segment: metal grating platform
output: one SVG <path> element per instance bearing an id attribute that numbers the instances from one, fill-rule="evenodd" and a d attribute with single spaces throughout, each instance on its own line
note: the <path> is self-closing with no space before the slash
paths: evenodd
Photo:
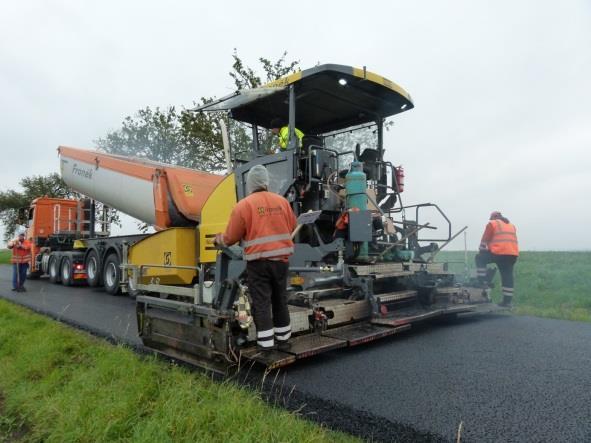
<path id="1" fill-rule="evenodd" d="M 381 304 L 382 303 L 389 303 L 397 301 L 410 299 L 412 298 L 416 298 L 418 292 L 414 290 L 405 290 L 403 291 L 398 291 L 389 293 L 379 294 L 375 295 L 377 303 Z"/>
<path id="2" fill-rule="evenodd" d="M 273 369 L 288 365 L 297 360 L 305 358 L 335 349 L 341 348 L 347 346 L 347 341 L 342 339 L 335 338 L 328 336 L 313 334 L 309 334 L 300 337 L 296 337 L 290 340 L 291 347 L 287 352 L 279 351 L 262 352 L 255 347 L 249 348 L 241 351 L 241 357 L 266 365 L 269 369 Z"/>
<path id="3" fill-rule="evenodd" d="M 445 264 L 443 263 L 403 263 L 397 262 L 395 263 L 380 263 L 368 265 L 355 265 L 351 266 L 359 276 L 366 276 L 373 275 L 377 277 L 396 276 L 401 276 L 410 275 L 420 271 L 427 271 L 434 274 L 448 274 L 449 272 L 444 270 Z"/>
<path id="4" fill-rule="evenodd" d="M 399 327 L 395 327 L 375 325 L 368 323 L 361 323 L 337 328 L 324 332 L 323 335 L 347 341 L 348 346 L 354 346 L 362 344 L 388 336 L 396 334 L 406 330 L 410 329 L 411 325 L 403 325 Z"/>

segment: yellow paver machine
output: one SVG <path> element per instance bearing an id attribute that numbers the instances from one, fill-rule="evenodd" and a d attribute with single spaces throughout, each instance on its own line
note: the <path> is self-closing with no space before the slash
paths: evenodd
<path id="1" fill-rule="evenodd" d="M 401 195 L 404 189 L 402 168 L 387 160 L 383 134 L 388 125 L 388 118 L 414 108 L 410 95 L 394 82 L 366 70 L 329 63 L 292 74 L 255 89 L 242 90 L 193 110 L 197 112 L 216 112 L 224 116 L 222 125 L 228 172 L 205 200 L 190 239 L 175 243 L 170 249 L 178 249 L 188 242 L 195 242 L 194 264 L 187 265 L 187 256 L 182 266 L 174 261 L 179 251 L 168 251 L 167 262 L 146 262 L 138 252 L 132 262 L 123 265 L 136 295 L 139 333 L 145 345 L 170 356 L 207 368 L 221 369 L 242 360 L 253 360 L 274 369 L 320 353 L 362 344 L 408 330 L 414 323 L 436 317 L 495 311 L 487 289 L 466 287 L 458 284 L 446 264 L 434 261 L 437 253 L 463 230 L 453 233 L 450 221 L 438 206 L 431 203 L 403 205 Z M 243 311 L 249 296 L 244 277 L 246 266 L 240 246 L 218 250 L 211 241 L 217 232 L 223 232 L 234 204 L 246 196 L 245 176 L 254 165 L 265 165 L 271 178 L 270 190 L 288 198 L 299 223 L 293 235 L 296 250 L 289 262 L 288 296 L 293 336 L 290 351 L 257 352 L 255 327 Z M 193 281 L 186 285 L 168 285 L 148 276 L 152 270 L 162 268 L 194 273 Z M 283 119 L 289 135 L 286 149 L 272 149 L 274 143 L 269 134 L 273 119 Z M 442 225 L 421 220 L 426 211 L 437 216 Z M 435 228 L 442 238 L 427 238 Z M 143 248 L 149 252 L 151 246 L 144 240 Z"/>

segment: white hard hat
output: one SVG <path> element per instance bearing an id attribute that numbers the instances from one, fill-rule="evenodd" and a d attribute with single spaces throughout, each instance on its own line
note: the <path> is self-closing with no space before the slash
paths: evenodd
<path id="1" fill-rule="evenodd" d="M 246 182 L 247 191 L 249 194 L 255 191 L 262 189 L 266 189 L 269 184 L 269 177 L 267 169 L 262 165 L 254 165 L 250 170 L 247 175 Z"/>
<path id="2" fill-rule="evenodd" d="M 23 235 L 23 237 L 26 233 L 26 229 L 22 227 L 21 227 L 17 229 L 17 235 L 19 236 Z"/>

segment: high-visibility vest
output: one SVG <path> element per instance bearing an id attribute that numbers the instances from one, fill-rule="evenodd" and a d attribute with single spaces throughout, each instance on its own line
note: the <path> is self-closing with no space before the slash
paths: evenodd
<path id="1" fill-rule="evenodd" d="M 282 150 L 288 149 L 287 148 L 287 147 L 289 140 L 289 129 L 286 125 L 280 129 L 279 134 L 279 145 Z M 301 145 L 302 139 L 304 135 L 304 133 L 298 129 L 296 127 L 295 129 L 295 134 L 298 139 L 298 143 Z"/>
<path id="2" fill-rule="evenodd" d="M 224 242 L 230 245 L 242 238 L 244 251 L 244 259 L 248 261 L 263 259 L 286 260 L 294 251 L 294 246 L 291 235 L 297 224 L 295 216 L 289 203 L 285 198 L 272 192 L 260 191 L 251 194 L 239 202 L 233 209 L 224 237 Z"/>
<path id="3" fill-rule="evenodd" d="M 9 249 L 12 249 L 12 254 L 11 263 L 21 264 L 24 263 L 29 263 L 31 260 L 31 243 L 25 239 L 22 243 L 21 247 L 17 247 L 18 243 L 18 240 L 14 240 L 8 243 L 7 245 Z"/>
<path id="4" fill-rule="evenodd" d="M 510 223 L 506 223 L 499 219 L 489 221 L 492 228 L 492 235 L 488 243 L 488 249 L 492 254 L 501 255 L 507 255 L 518 256 L 519 252 L 515 226 Z"/>

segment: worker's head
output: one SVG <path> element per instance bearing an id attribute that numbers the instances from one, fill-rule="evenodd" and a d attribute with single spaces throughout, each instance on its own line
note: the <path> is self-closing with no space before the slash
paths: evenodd
<path id="1" fill-rule="evenodd" d="M 25 230 L 21 228 L 21 229 L 18 230 L 17 233 L 19 241 L 23 241 L 25 238 Z"/>
<path id="2" fill-rule="evenodd" d="M 247 175 L 246 182 L 247 191 L 249 194 L 255 192 L 255 191 L 266 190 L 268 189 L 269 181 L 269 177 L 267 169 L 262 165 L 254 165 L 250 170 Z"/>
<path id="3" fill-rule="evenodd" d="M 490 215 L 489 219 L 492 220 L 500 219 L 503 218 L 501 212 L 497 211 L 493 211 Z"/>
<path id="4" fill-rule="evenodd" d="M 271 130 L 274 134 L 278 134 L 280 130 L 284 125 L 285 127 L 285 122 L 280 118 L 275 118 L 271 121 L 270 126 Z"/>

